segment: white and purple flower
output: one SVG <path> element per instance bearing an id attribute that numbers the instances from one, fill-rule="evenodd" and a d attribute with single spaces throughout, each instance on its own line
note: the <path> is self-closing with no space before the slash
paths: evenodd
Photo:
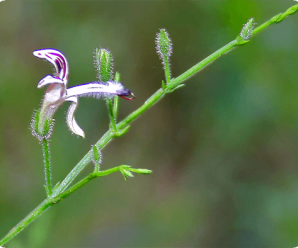
<path id="1" fill-rule="evenodd" d="M 68 110 L 66 121 L 70 131 L 79 136 L 85 137 L 84 131 L 80 127 L 75 120 L 74 115 L 78 105 L 78 97 L 83 96 L 91 96 L 96 98 L 105 97 L 112 97 L 116 95 L 128 100 L 134 99 L 134 95 L 119 82 L 109 81 L 107 83 L 95 82 L 79 85 L 67 89 L 69 70 L 68 63 L 65 57 L 60 51 L 53 49 L 41 49 L 33 52 L 33 55 L 41 59 L 45 59 L 54 65 L 55 69 L 55 75 L 48 75 L 41 79 L 36 88 L 40 88 L 48 85 L 42 104 L 39 119 L 38 130 L 41 134 L 44 129 L 45 121 L 52 119 L 54 114 L 59 107 L 61 105 L 66 101 L 72 102 Z"/>

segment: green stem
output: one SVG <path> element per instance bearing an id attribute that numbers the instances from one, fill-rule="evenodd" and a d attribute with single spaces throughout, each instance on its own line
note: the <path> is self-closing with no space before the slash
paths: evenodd
<path id="1" fill-rule="evenodd" d="M 120 171 L 123 166 L 118 166 L 113 168 L 95 173 L 92 173 L 88 176 L 83 179 L 63 193 L 56 197 L 49 198 L 45 200 L 38 206 L 28 215 L 12 229 L 9 232 L 4 238 L 0 240 L 0 246 L 4 245 L 5 244 L 20 232 L 24 229 L 32 222 L 49 208 L 53 205 L 57 203 L 79 189 L 87 183 L 94 179 L 95 178 L 104 176 Z"/>
<path id="2" fill-rule="evenodd" d="M 115 95 L 113 99 L 113 112 L 115 121 L 117 121 L 118 116 L 119 104 L 119 96 Z M 115 75 L 114 79 L 116 83 L 117 82 L 120 82 L 120 73 L 116 72 Z"/>
<path id="3" fill-rule="evenodd" d="M 171 80 L 171 73 L 169 64 L 168 57 L 164 56 L 163 63 L 164 61 L 164 68 L 165 74 L 166 84 L 169 84 Z"/>
<path id="4" fill-rule="evenodd" d="M 117 121 L 118 114 L 119 104 L 119 96 L 115 95 L 117 96 L 114 96 L 113 103 L 113 110 L 114 120 Z"/>
<path id="5" fill-rule="evenodd" d="M 110 127 L 115 135 L 116 135 L 118 130 L 117 131 L 116 121 L 115 119 L 113 105 L 112 100 L 108 97 L 107 96 L 106 101 L 108 108 L 109 115 L 110 121 Z"/>
<path id="6" fill-rule="evenodd" d="M 52 193 L 52 188 L 51 175 L 51 171 L 50 154 L 49 142 L 47 139 L 43 139 L 42 144 L 43 152 L 44 164 L 45 182 L 45 186 L 48 198 Z"/>
<path id="7" fill-rule="evenodd" d="M 52 201 L 56 202 L 55 203 L 65 198 L 82 187 L 89 182 L 95 178 L 104 176 L 109 175 L 116 172 L 120 171 L 123 166 L 118 166 L 116 167 L 102 171 L 92 173 L 77 183 L 61 194 L 54 198 L 52 198 Z"/>
<path id="8" fill-rule="evenodd" d="M 116 167 L 112 169 L 97 173 L 93 173 L 65 191 L 81 171 L 91 162 L 92 150 L 90 150 L 72 170 L 66 177 L 58 187 L 54 189 L 50 198 L 44 201 L 23 220 L 17 225 L 0 241 L 0 245 L 4 245 L 12 238 L 34 220 L 42 213 L 52 205 L 68 196 L 75 191 L 96 177 L 106 175 L 120 170 L 121 167 Z M 200 71 L 223 55 L 231 51 L 236 47 L 240 45 L 237 40 L 234 40 L 229 43 L 212 54 L 185 72 L 176 78 L 172 79 L 165 89 L 159 89 L 139 108 L 129 115 L 126 118 L 116 125 L 117 130 L 124 128 L 157 102 L 165 96 L 166 92 L 175 88 L 184 81 Z M 276 15 L 268 21 L 254 29 L 252 35 L 255 35 L 266 29 L 269 26 L 275 23 L 278 23 L 283 20 L 288 16 L 294 14 L 298 9 L 298 4 L 288 9 L 286 12 Z M 100 150 L 106 146 L 114 137 L 113 130 L 110 129 L 104 134 L 102 138 L 97 141 L 96 146 Z M 97 174 L 102 173 L 104 174 Z"/>
<path id="9" fill-rule="evenodd" d="M 224 55 L 231 51 L 238 46 L 238 41 L 235 39 L 207 57 L 198 63 L 176 78 L 172 79 L 170 84 L 168 88 L 170 90 L 176 87 L 183 82 L 188 79 L 195 75 L 197 73 L 204 69 L 213 62 L 217 59 L 223 55 Z"/>

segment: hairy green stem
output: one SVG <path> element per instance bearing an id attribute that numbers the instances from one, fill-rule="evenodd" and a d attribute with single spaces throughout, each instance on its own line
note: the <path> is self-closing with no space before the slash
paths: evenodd
<path id="1" fill-rule="evenodd" d="M 72 170 L 66 177 L 59 186 L 54 189 L 49 199 L 44 201 L 36 208 L 23 220 L 16 226 L 0 241 L 0 245 L 4 245 L 12 238 L 52 205 L 68 196 L 75 191 L 96 177 L 98 177 L 97 173 L 105 173 L 103 172 L 93 173 L 88 176 L 67 190 L 68 187 L 82 170 L 91 162 L 92 150 L 90 150 Z M 148 109 L 152 107 L 155 103 L 161 99 L 169 92 L 176 89 L 180 84 L 211 64 L 221 56 L 231 51 L 236 47 L 242 44 L 236 39 L 235 39 L 206 58 L 179 76 L 171 80 L 164 89 L 162 88 L 158 90 L 139 108 L 126 117 L 126 118 L 116 125 L 118 131 L 128 125 Z M 255 28 L 252 34 L 253 36 L 266 29 L 270 25 L 281 22 L 283 20 L 288 16 L 294 14 L 298 9 L 298 4 L 291 7 L 285 12 L 275 16 L 263 24 Z M 103 149 L 114 137 L 113 130 L 110 129 L 97 141 L 96 145 L 99 150 Z M 118 171 L 121 167 L 116 167 L 106 171 Z"/>
<path id="2" fill-rule="evenodd" d="M 52 193 L 52 189 L 51 174 L 51 170 L 50 153 L 49 142 L 47 139 L 43 139 L 42 143 L 43 153 L 44 168 L 45 178 L 45 185 L 47 196 L 48 198 Z"/>

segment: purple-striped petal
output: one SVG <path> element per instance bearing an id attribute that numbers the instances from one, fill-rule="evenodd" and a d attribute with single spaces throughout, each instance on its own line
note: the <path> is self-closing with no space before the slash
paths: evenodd
<path id="1" fill-rule="evenodd" d="M 33 52 L 33 55 L 37 57 L 42 59 L 46 59 L 48 61 L 53 64 L 56 70 L 56 74 L 55 76 L 61 79 L 65 85 L 66 86 L 67 84 L 69 73 L 68 63 L 66 57 L 60 51 L 53 49 L 40 49 L 42 50 L 37 50 Z"/>

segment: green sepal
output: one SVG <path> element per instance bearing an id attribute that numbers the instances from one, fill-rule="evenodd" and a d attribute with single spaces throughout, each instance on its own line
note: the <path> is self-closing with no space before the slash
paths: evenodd
<path id="1" fill-rule="evenodd" d="M 33 115 L 30 126 L 31 127 L 32 135 L 34 136 L 41 142 L 44 140 L 49 140 L 52 134 L 54 125 L 54 119 L 46 119 L 44 123 L 44 126 L 42 132 L 39 131 L 39 126 L 40 114 L 41 110 L 39 108 Z"/>
<path id="2" fill-rule="evenodd" d="M 46 119 L 45 122 L 43 135 L 45 136 L 49 135 L 49 134 L 51 131 L 53 123 L 53 119 Z"/>

